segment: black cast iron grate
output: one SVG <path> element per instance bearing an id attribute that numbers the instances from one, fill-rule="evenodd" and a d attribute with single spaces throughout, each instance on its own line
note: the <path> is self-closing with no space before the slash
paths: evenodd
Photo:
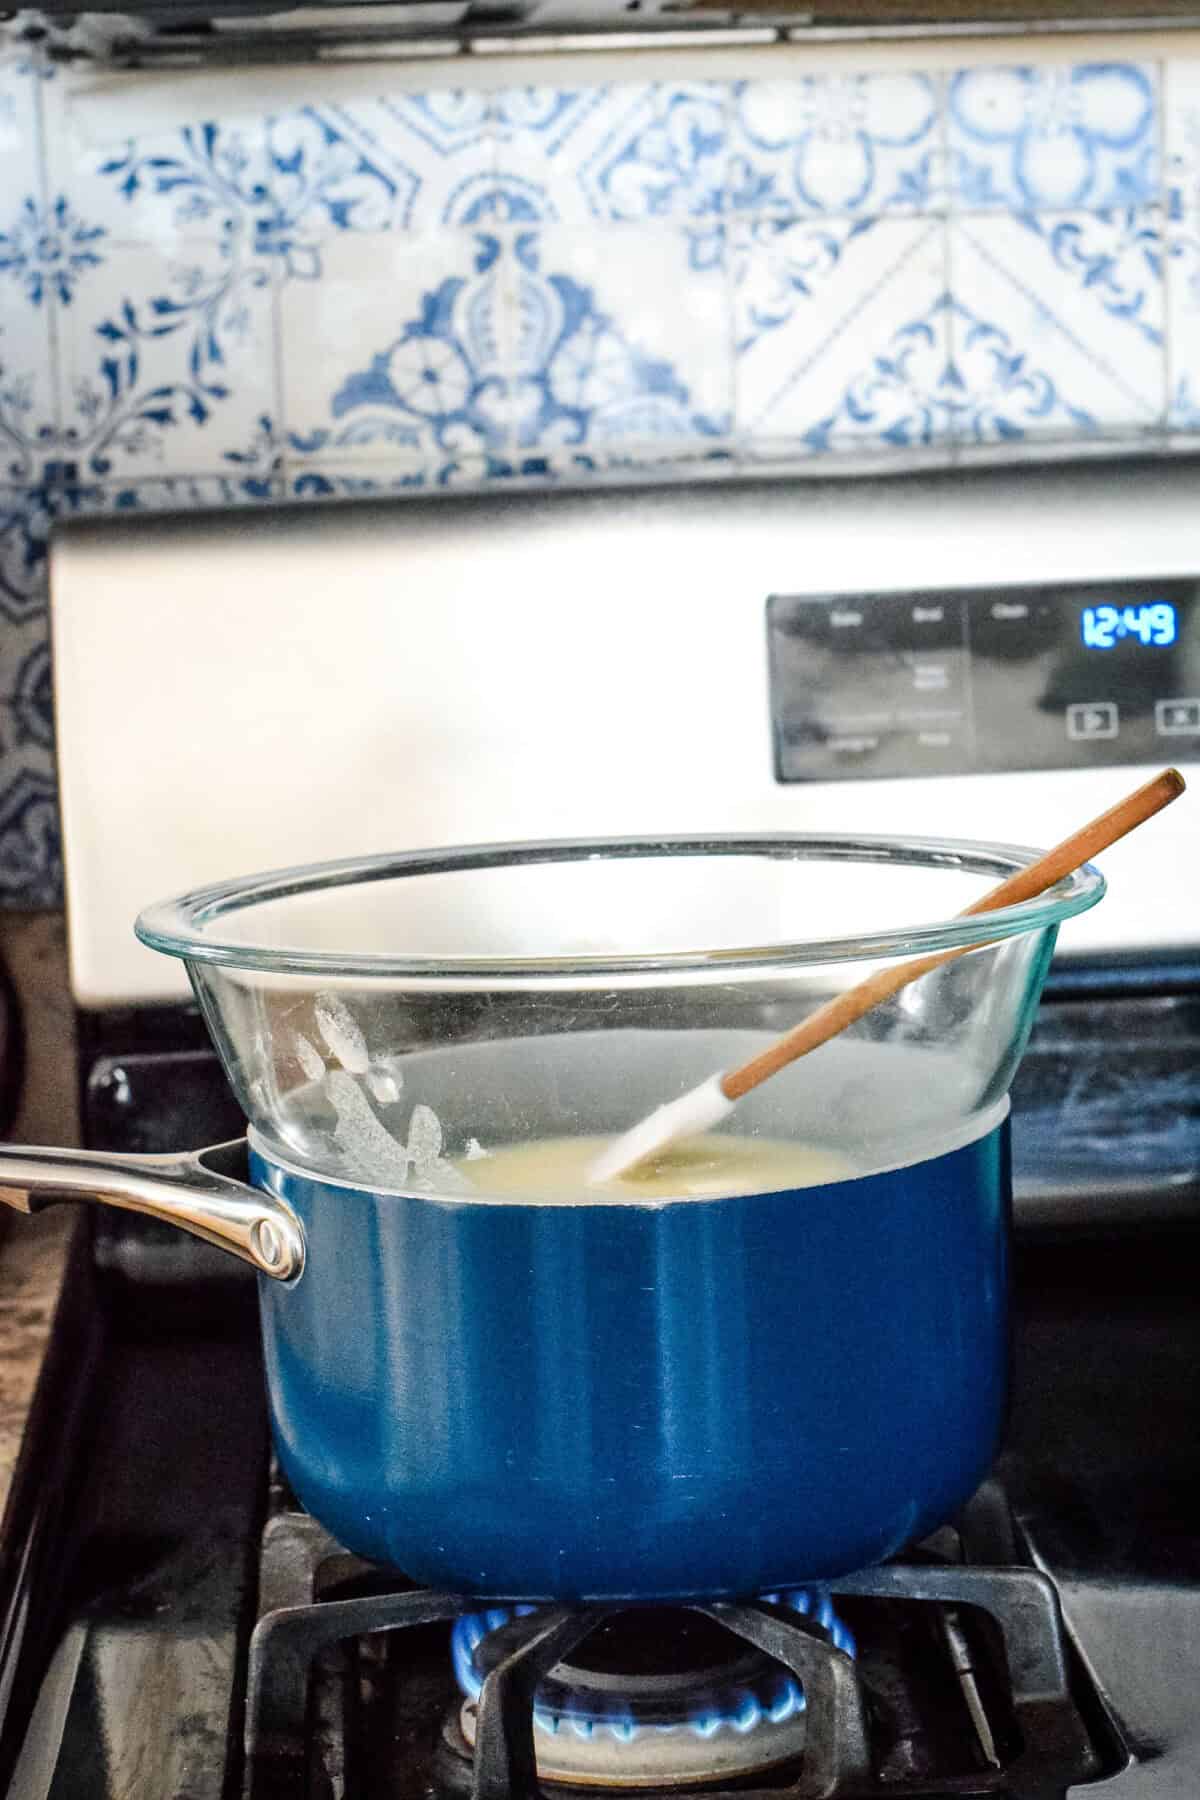
<path id="1" fill-rule="evenodd" d="M 354 1711 L 329 1702 L 331 1674 L 348 1681 L 342 1647 L 361 1641 L 379 1662 L 382 1643 L 391 1643 L 392 1680 L 421 1682 L 415 1660 L 410 1674 L 395 1654 L 394 1633 L 413 1645 L 479 1606 L 479 1598 L 412 1588 L 349 1557 L 304 1513 L 284 1510 L 271 1519 L 264 1534 L 259 1619 L 249 1650 L 244 1800 L 313 1800 L 313 1796 L 441 1790 L 471 1800 L 536 1800 L 577 1791 L 538 1781 L 533 1700 L 540 1683 L 605 1622 L 629 1607 L 548 1605 L 505 1627 L 505 1651 L 488 1671 L 477 1704 L 474 1747 L 445 1781 L 445 1748 L 417 1773 L 388 1744 L 397 1772 L 382 1782 L 354 1779 L 373 1756 L 354 1746 Z M 1052 1583 L 1032 1568 L 972 1566 L 929 1559 L 890 1564 L 832 1584 L 835 1598 L 866 1616 L 868 1607 L 925 1607 L 935 1618 L 976 1739 L 972 1765 L 936 1775 L 938 1796 L 1012 1796 L 1014 1800 L 1047 1800 L 1101 1774 L 1101 1760 L 1080 1715 L 1057 1596 Z M 671 1794 L 672 1799 L 819 1800 L 928 1795 L 930 1773 L 881 1753 L 875 1728 L 879 1691 L 818 1623 L 765 1600 L 678 1605 L 708 1618 L 792 1673 L 805 1691 L 807 1728 L 803 1757 L 784 1771 L 736 1783 L 638 1790 Z M 982 1678 L 975 1619 L 987 1621 L 984 1637 L 998 1648 L 1001 1682 Z M 317 1571 L 338 1565 L 342 1574 L 319 1599 Z"/>

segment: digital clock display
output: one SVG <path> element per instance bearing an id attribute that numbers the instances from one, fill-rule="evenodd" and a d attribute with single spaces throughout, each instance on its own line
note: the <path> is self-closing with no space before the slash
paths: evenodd
<path id="1" fill-rule="evenodd" d="M 1176 643 L 1178 632 L 1177 610 L 1174 604 L 1162 600 L 1145 603 L 1119 605 L 1103 604 L 1084 607 L 1081 614 L 1080 625 L 1082 642 L 1088 649 L 1111 650 L 1121 643 L 1139 642 L 1144 645 L 1166 647 Z"/>

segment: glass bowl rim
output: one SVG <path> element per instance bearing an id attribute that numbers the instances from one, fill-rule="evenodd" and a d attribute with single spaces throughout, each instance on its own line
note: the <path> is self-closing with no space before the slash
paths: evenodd
<path id="1" fill-rule="evenodd" d="M 949 838 L 791 833 L 717 834 L 706 835 L 536 840 L 405 851 L 296 866 L 209 884 L 146 907 L 135 921 L 135 934 L 146 947 L 195 963 L 266 974 L 479 982 L 659 975 L 676 976 L 785 969 L 961 948 L 1054 927 L 1097 904 L 1105 892 L 1105 878 L 1093 864 L 1084 864 L 1039 896 L 983 915 L 956 917 L 844 937 L 673 951 L 499 957 L 418 955 L 257 945 L 209 934 L 209 926 L 260 904 L 378 880 L 572 861 L 715 855 L 768 857 L 781 860 L 881 863 L 995 876 L 997 882 L 1031 864 L 1042 852 L 1019 846 Z"/>

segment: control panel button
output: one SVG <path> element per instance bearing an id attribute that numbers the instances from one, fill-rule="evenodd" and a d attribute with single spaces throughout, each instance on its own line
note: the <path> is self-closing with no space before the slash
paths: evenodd
<path id="1" fill-rule="evenodd" d="M 1162 736 L 1192 735 L 1200 732 L 1200 698 L 1158 700 L 1155 706 L 1155 720 L 1157 733 Z"/>
<path id="2" fill-rule="evenodd" d="M 1119 726 L 1118 708 L 1116 703 L 1104 701 L 1069 704 L 1066 710 L 1066 735 L 1073 740 L 1102 740 L 1117 738 Z"/>

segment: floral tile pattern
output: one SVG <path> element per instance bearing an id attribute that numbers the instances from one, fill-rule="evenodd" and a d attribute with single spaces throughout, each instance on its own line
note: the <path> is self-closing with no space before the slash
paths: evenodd
<path id="1" fill-rule="evenodd" d="M 74 210 L 110 239 L 168 244 L 179 238 L 210 238 L 213 242 L 238 234 L 253 209 L 263 170 L 265 121 L 187 122 L 176 130 L 96 145 L 83 135 L 73 110 L 70 74 L 57 73 L 46 89 L 47 171 L 51 192 L 69 194 Z"/>
<path id="2" fill-rule="evenodd" d="M 563 226 L 550 226 L 517 238 L 518 285 L 515 310 L 513 438 L 519 449 L 574 449 L 599 463 L 642 449 L 664 456 L 677 447 L 708 448 L 730 437 L 734 388 L 730 352 L 732 327 L 721 229 L 630 227 L 622 235 L 620 261 L 605 255 L 603 244 Z M 675 296 L 669 308 L 662 305 L 665 293 Z"/>
<path id="3" fill-rule="evenodd" d="M 235 111 L 98 143 L 75 109 L 78 77 L 0 35 L 0 903 L 52 903 L 60 882 L 45 610 L 47 539 L 53 520 L 78 513 L 245 505 L 468 486 L 619 480 L 717 480 L 741 466 L 849 474 L 940 462 L 1194 446 L 1200 433 L 1200 58 L 1141 59 L 1070 61 L 1065 46 L 1030 40 L 1005 62 L 929 70 L 914 43 L 910 65 L 832 68 L 766 80 L 762 56 L 718 81 L 630 80 L 426 92 L 382 67 L 373 93 Z"/>
<path id="4" fill-rule="evenodd" d="M 472 225 L 492 210 L 494 150 L 485 95 L 450 92 L 420 96 L 399 95 L 352 107 L 310 108 L 269 121 L 266 186 L 283 200 L 282 213 L 310 238 L 329 230 L 377 230 L 391 228 L 415 233 Z"/>
<path id="5" fill-rule="evenodd" d="M 595 458 L 644 443 L 672 444 L 727 437 L 730 429 L 730 358 L 712 355 L 713 345 L 728 342 L 727 295 L 719 243 L 686 232 L 630 231 L 618 270 L 566 227 L 509 227 L 407 243 L 363 238 L 332 246 L 323 282 L 285 288 L 281 316 L 288 448 L 294 457 L 375 462 L 389 448 L 436 484 L 464 461 L 493 460 L 498 476 L 514 455 L 576 446 Z M 311 381 L 299 347 L 316 340 L 324 346 L 321 383 Z M 658 302 L 673 284 L 683 303 L 667 317 Z"/>
<path id="6" fill-rule="evenodd" d="M 21 287 L 32 308 L 40 308 L 52 297 L 68 305 L 82 276 L 101 265 L 100 241 L 105 235 L 104 228 L 80 218 L 62 194 L 44 204 L 28 193 L 8 218 L 0 235 L 0 272 Z"/>
<path id="7" fill-rule="evenodd" d="M 1163 247 L 1157 208 L 1131 208 L 1107 213 L 969 217 L 950 224 L 950 248 L 955 316 L 955 366 L 962 397 L 955 432 L 966 443 L 1027 436 L 1075 436 L 1103 431 L 1144 429 L 1164 423 L 1165 396 Z"/>
<path id="8" fill-rule="evenodd" d="M 626 85 L 610 87 L 589 119 L 589 131 L 580 133 L 578 177 L 596 218 L 615 221 L 672 218 L 705 219 L 719 214 L 723 207 L 727 150 L 727 97 L 725 89 L 714 83 L 671 84 L 657 83 L 640 88 Z"/>
<path id="9" fill-rule="evenodd" d="M 916 73 L 807 78 L 793 81 L 749 81 L 735 84 L 731 92 L 730 146 L 727 173 L 727 204 L 733 212 L 766 213 L 787 217 L 929 211 L 943 198 L 941 77 Z"/>
<path id="10" fill-rule="evenodd" d="M 763 220 L 731 228 L 734 281 L 738 434 L 758 442 L 778 436 L 804 445 L 811 455 L 856 443 L 902 447 L 928 445 L 948 436 L 939 389 L 948 360 L 944 298 L 946 285 L 945 235 L 940 220 L 863 220 L 832 232 L 825 224 Z"/>
<path id="11" fill-rule="evenodd" d="M 549 223 L 591 223 L 597 217 L 590 187 L 580 179 L 589 143 L 602 142 L 613 129 L 620 109 L 633 110 L 644 103 L 646 87 L 629 85 L 620 90 L 616 104 L 610 87 L 563 89 L 530 86 L 503 90 L 492 96 L 490 126 L 495 146 L 496 191 L 513 223 L 543 221 Z"/>
<path id="12" fill-rule="evenodd" d="M 526 88 L 506 90 L 493 97 L 491 127 L 496 144 L 496 182 L 512 219 L 554 223 L 637 222 L 664 219 L 714 221 L 731 208 L 735 180 L 730 154 L 733 88 L 712 83 L 625 83 L 587 89 Z"/>
<path id="13" fill-rule="evenodd" d="M 274 452 L 273 420 L 277 412 L 271 274 L 252 261 L 244 263 L 222 246 L 182 243 L 166 259 L 153 247 L 117 245 L 99 269 L 88 273 L 59 315 L 61 444 L 64 456 L 82 482 L 114 476 L 190 473 L 226 465 L 271 471 Z"/>
<path id="14" fill-rule="evenodd" d="M 1036 209 L 1130 205 L 1156 198 L 1159 169 L 1158 71 L 1153 65 L 1109 62 L 1060 67 L 969 68 L 952 76 L 947 87 L 947 138 L 955 204 L 961 208 Z"/>
<path id="15" fill-rule="evenodd" d="M 510 234 L 481 231 L 408 241 L 402 238 L 348 237 L 329 246 L 320 283 L 288 283 L 281 297 L 280 330 L 284 376 L 283 404 L 288 448 L 293 458 L 372 461 L 396 457 L 421 469 L 457 458 L 503 451 L 510 438 L 513 247 Z M 318 341 L 322 346 L 320 373 L 315 379 L 302 347 Z"/>

